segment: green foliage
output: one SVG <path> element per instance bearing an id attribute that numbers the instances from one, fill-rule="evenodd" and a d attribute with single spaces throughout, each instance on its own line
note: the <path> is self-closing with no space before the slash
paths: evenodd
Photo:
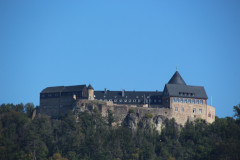
<path id="1" fill-rule="evenodd" d="M 129 109 L 128 112 L 129 114 L 134 113 L 136 112 L 132 109 Z"/>
<path id="2" fill-rule="evenodd" d="M 150 112 L 146 112 L 148 113 L 145 113 L 145 118 L 152 118 L 153 116 Z"/>
<path id="3" fill-rule="evenodd" d="M 8 160 L 23 159 L 30 160 L 35 158 L 38 160 L 43 159 L 58 160 L 99 159 L 97 160 L 113 159 L 118 160 L 123 159 L 130 160 L 177 159 L 181 160 L 190 159 L 239 159 L 240 155 L 239 151 L 240 145 L 239 105 L 234 107 L 235 117 L 217 118 L 213 124 L 208 124 L 202 120 L 197 120 L 194 122 L 188 122 L 182 127 L 178 126 L 173 118 L 164 120 L 164 127 L 160 133 L 140 121 L 136 132 L 133 132 L 127 128 L 122 127 L 114 128 L 111 127 L 114 117 L 109 109 L 108 116 L 105 120 L 97 110 L 90 112 L 83 112 L 78 115 L 79 119 L 76 121 L 71 111 L 59 119 L 53 119 L 44 115 L 39 115 L 33 120 L 31 119 L 35 106 L 30 103 L 24 105 L 20 104 L 15 105 L 11 104 L 2 104 L 0 107 L 0 160 L 10 159 Z M 146 114 L 145 118 L 152 118 L 152 114 Z"/>

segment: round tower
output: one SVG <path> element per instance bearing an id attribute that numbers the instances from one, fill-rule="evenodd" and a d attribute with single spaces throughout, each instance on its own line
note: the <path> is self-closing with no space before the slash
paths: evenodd
<path id="1" fill-rule="evenodd" d="M 92 84 L 89 84 L 87 90 L 88 88 L 88 100 L 94 100 L 94 90 L 92 86 L 90 85 Z"/>

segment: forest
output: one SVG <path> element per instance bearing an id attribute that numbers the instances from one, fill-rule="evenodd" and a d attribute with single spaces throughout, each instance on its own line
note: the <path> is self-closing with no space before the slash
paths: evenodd
<path id="1" fill-rule="evenodd" d="M 32 116 L 33 112 L 36 107 L 31 103 L 25 104 L 1 104 L 0 109 L 0 160 L 173 160 L 192 159 L 196 160 L 207 159 L 214 159 L 235 160 L 240 159 L 240 104 L 233 107 L 235 115 L 231 117 L 220 118 L 216 117 L 216 122 L 209 124 L 202 120 L 197 120 L 194 122 L 188 122 L 183 126 L 178 126 L 173 119 L 165 119 L 161 134 L 150 127 L 143 127 L 140 122 L 136 131 L 133 131 L 128 128 L 119 126 L 113 128 L 114 116 L 109 112 L 109 116 L 104 118 L 96 109 L 91 112 L 83 112 L 78 114 L 79 118 L 77 122 L 75 116 L 71 111 L 58 119 L 52 119 L 45 115 L 37 115 L 33 120 Z"/>

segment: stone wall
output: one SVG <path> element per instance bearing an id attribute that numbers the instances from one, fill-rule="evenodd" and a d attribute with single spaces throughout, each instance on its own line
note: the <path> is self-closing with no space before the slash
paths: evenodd
<path id="1" fill-rule="evenodd" d="M 187 103 L 184 102 L 185 98 L 183 98 L 183 102 L 173 102 L 171 97 L 170 102 L 170 108 L 173 116 L 178 124 L 180 124 L 184 125 L 188 119 L 191 121 L 193 121 L 198 118 L 206 120 L 209 123 L 211 123 L 215 121 L 215 116 L 212 116 L 208 117 L 208 113 L 212 114 L 210 115 L 215 115 L 215 108 L 206 104 L 204 99 L 202 104 L 190 103 L 189 104 L 187 100 Z"/>

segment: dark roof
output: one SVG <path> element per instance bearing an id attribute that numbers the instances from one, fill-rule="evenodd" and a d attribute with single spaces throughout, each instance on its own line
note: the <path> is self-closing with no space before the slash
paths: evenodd
<path id="1" fill-rule="evenodd" d="M 136 99 L 137 95 L 139 99 L 143 99 L 145 94 L 145 98 L 147 98 L 147 96 L 153 97 L 152 96 L 161 98 L 162 94 L 162 92 L 156 91 L 124 91 L 124 96 L 122 96 L 122 91 L 112 91 L 106 90 L 108 91 L 94 91 L 95 99 L 126 99 L 124 98 L 131 99 Z"/>
<path id="2" fill-rule="evenodd" d="M 60 86 L 52 87 L 48 87 L 44 89 L 43 89 L 41 93 L 49 93 L 64 92 L 73 92 L 82 91 L 85 86 L 86 88 L 86 85 L 78 85 L 74 86 Z"/>
<path id="3" fill-rule="evenodd" d="M 90 83 L 88 86 L 88 89 L 93 89 L 93 88 Z"/>
<path id="4" fill-rule="evenodd" d="M 61 92 L 73 92 L 82 91 L 85 86 L 86 88 L 86 85 L 78 85 L 74 86 L 67 86 L 63 88 L 65 89 Z"/>
<path id="5" fill-rule="evenodd" d="M 183 79 L 177 70 L 169 81 L 168 84 L 177 84 L 186 85 L 185 81 Z"/>
<path id="6" fill-rule="evenodd" d="M 41 93 L 48 93 L 61 92 L 64 88 L 64 86 L 58 86 L 54 87 L 48 87 L 42 90 Z"/>
<path id="7" fill-rule="evenodd" d="M 191 86 L 187 85 L 171 84 L 166 84 L 164 89 L 168 91 L 168 95 L 172 97 L 188 97 L 197 98 L 208 99 L 207 95 L 205 91 L 204 87 L 200 86 Z"/>

